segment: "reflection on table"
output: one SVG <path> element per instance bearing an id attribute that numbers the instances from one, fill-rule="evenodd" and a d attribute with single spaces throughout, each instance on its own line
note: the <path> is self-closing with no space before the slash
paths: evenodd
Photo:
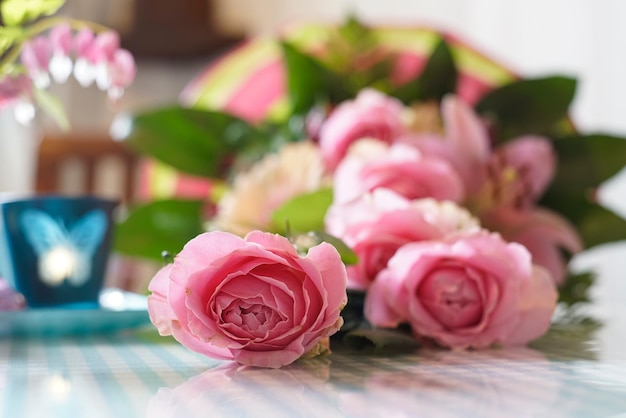
<path id="1" fill-rule="evenodd" d="M 398 355 L 376 355 L 340 347 L 330 356 L 300 362 L 282 369 L 272 370 L 242 367 L 231 363 L 211 360 L 191 352 L 171 339 L 158 337 L 150 326 L 114 334 L 37 338 L 0 337 L 0 417 L 260 417 L 459 417 L 626 417 L 626 335 L 626 306 L 621 301 L 626 283 L 611 277 L 611 282 L 599 282 L 594 312 L 602 321 L 601 326 L 583 324 L 554 327 L 548 335 L 527 348 L 462 351 L 424 349 Z M 607 258 L 623 265 L 623 250 L 621 246 Z M 623 269 L 602 274 L 621 276 Z"/>

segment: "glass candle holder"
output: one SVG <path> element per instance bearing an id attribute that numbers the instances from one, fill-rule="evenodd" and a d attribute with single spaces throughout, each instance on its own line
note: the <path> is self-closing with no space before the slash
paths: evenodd
<path id="1" fill-rule="evenodd" d="M 18 291 L 23 295 L 30 308 L 56 306 L 69 308 L 76 307 L 97 307 L 99 295 L 103 287 L 111 246 L 113 220 L 112 215 L 117 205 L 116 201 L 88 196 L 73 197 L 61 196 L 37 196 L 0 202 L 0 274 Z"/>

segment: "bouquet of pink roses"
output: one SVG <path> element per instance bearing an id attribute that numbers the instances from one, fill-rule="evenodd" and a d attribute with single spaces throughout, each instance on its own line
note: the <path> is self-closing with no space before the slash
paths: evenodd
<path id="1" fill-rule="evenodd" d="M 151 282 L 150 313 L 160 332 L 174 337 L 193 350 L 246 364 L 279 367 L 307 354 L 327 351 L 326 338 L 340 329 L 348 337 L 430 342 L 446 347 L 471 348 L 528 343 L 547 332 L 558 299 L 571 304 L 585 300 L 590 274 L 571 274 L 566 267 L 570 257 L 584 248 L 625 237 L 626 222 L 594 201 L 591 191 L 623 167 L 626 141 L 608 135 L 578 135 L 566 115 L 575 91 L 575 80 L 558 76 L 528 80 L 518 78 L 451 37 L 428 30 L 402 29 L 369 29 L 352 19 L 340 27 L 303 26 L 285 34 L 281 41 L 253 41 L 222 59 L 184 92 L 188 106 L 174 106 L 136 115 L 126 143 L 182 172 L 211 179 L 205 199 L 168 197 L 137 207 L 117 230 L 118 249 L 130 255 L 157 256 L 164 250 L 178 255 Z M 256 71 L 225 96 L 224 88 L 234 84 L 227 76 L 252 67 Z M 249 64 L 267 55 L 273 58 L 257 68 Z M 411 340 L 401 332 L 409 328 Z"/>

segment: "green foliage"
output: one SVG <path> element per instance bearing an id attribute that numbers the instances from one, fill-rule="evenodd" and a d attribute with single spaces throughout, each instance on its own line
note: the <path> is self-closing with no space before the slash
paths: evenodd
<path id="1" fill-rule="evenodd" d="M 413 351 L 419 347 L 419 343 L 411 334 L 400 329 L 386 329 L 376 328 L 372 329 L 362 328 L 348 332 L 343 338 L 343 342 L 349 347 L 361 351 L 372 352 L 376 354 L 382 354 Z"/>
<path id="2" fill-rule="evenodd" d="M 434 49 L 429 59 L 424 68 L 417 78 L 413 81 L 405 84 L 392 93 L 396 97 L 405 103 L 409 104 L 413 102 L 433 100 L 440 101 L 446 94 L 455 92 L 457 83 L 458 73 L 450 48 L 442 38 Z"/>
<path id="3" fill-rule="evenodd" d="M 66 0 L 3 0 L 0 4 L 0 10 L 4 24 L 8 26 L 17 26 L 34 20 L 40 17 L 54 15 L 64 4 Z"/>
<path id="4" fill-rule="evenodd" d="M 115 233 L 114 250 L 125 255 L 150 259 L 161 260 L 163 251 L 175 254 L 181 250 L 185 243 L 203 231 L 202 220 L 202 210 L 205 202 L 188 200 L 177 200 L 173 199 L 153 202 L 134 208 L 128 217 L 122 222 L 118 224 Z"/>
<path id="5" fill-rule="evenodd" d="M 476 106 L 476 110 L 493 123 L 497 140 L 507 140 L 523 134 L 551 134 L 554 130 L 556 124 L 566 118 L 569 107 L 574 97 L 576 86 L 576 79 L 558 76 L 543 78 L 529 79 L 513 82 L 491 91 L 483 96 Z"/>
<path id="6" fill-rule="evenodd" d="M 590 135 L 569 136 L 553 141 L 553 145 L 558 155 L 558 169 L 553 183 L 559 194 L 574 195 L 590 194 L 598 186 L 615 175 L 626 166 L 626 139 L 607 135 L 594 134 Z"/>
<path id="7" fill-rule="evenodd" d="M 355 265 L 358 261 L 358 257 L 356 253 L 344 242 L 338 238 L 327 233 L 323 231 L 315 231 L 311 233 L 320 240 L 319 241 L 327 242 L 335 247 L 339 253 L 342 261 L 346 265 Z"/>
<path id="8" fill-rule="evenodd" d="M 332 189 L 328 188 L 324 188 L 310 193 L 300 195 L 288 201 L 273 212 L 272 219 L 275 229 L 279 233 L 295 232 L 297 233 L 320 230 L 324 230 L 324 217 L 328 208 L 332 202 Z"/>
<path id="9" fill-rule="evenodd" d="M 341 76 L 325 66 L 313 57 L 302 52 L 287 42 L 282 42 L 283 55 L 287 69 L 287 88 L 292 108 L 292 112 L 296 114 L 304 114 L 318 103 L 327 102 L 338 102 L 350 98 L 350 92 L 346 90 L 346 85 Z"/>
<path id="10" fill-rule="evenodd" d="M 626 238 L 626 220 L 598 204 L 596 200 L 597 188 L 604 182 L 612 177 L 625 167 L 626 159 L 626 140 L 617 137 L 595 134 L 597 135 L 570 136 L 555 140 L 553 144 L 559 157 L 556 175 L 552 185 L 542 200 L 540 204 L 564 215 L 576 226 L 582 237 L 585 245 L 589 247 Z"/>
<path id="11" fill-rule="evenodd" d="M 150 155 L 183 172 L 208 178 L 222 176 L 229 167 L 236 155 L 252 144 L 269 140 L 257 131 L 257 129 L 241 119 L 223 112 L 191 109 L 176 106 L 172 106 L 143 113 L 135 116 L 130 134 L 125 138 L 125 142 L 133 149 L 143 154 Z"/>
<path id="12" fill-rule="evenodd" d="M 572 306 L 576 304 L 590 302 L 589 290 L 590 290 L 595 280 L 595 275 L 591 272 L 585 272 L 581 273 L 571 274 L 566 279 L 559 291 L 559 301 L 569 306 Z"/>

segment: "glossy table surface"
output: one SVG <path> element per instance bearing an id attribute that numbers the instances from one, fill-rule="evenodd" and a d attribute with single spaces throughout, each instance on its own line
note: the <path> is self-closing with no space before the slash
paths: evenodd
<path id="1" fill-rule="evenodd" d="M 278 370 L 248 368 L 209 359 L 191 352 L 171 340 L 157 337 L 151 327 L 104 334 L 92 334 L 70 337 L 24 337 L 6 336 L 0 338 L 0 417 L 386 417 L 626 417 L 626 286 L 625 251 L 623 245 L 602 258 L 602 265 L 611 269 L 602 271 L 594 290 L 595 300 L 588 313 L 601 322 L 599 327 L 583 325 L 555 326 L 549 334 L 529 347 L 464 352 L 426 349 L 395 355 L 376 355 L 336 349 L 331 356 L 299 362 Z"/>

